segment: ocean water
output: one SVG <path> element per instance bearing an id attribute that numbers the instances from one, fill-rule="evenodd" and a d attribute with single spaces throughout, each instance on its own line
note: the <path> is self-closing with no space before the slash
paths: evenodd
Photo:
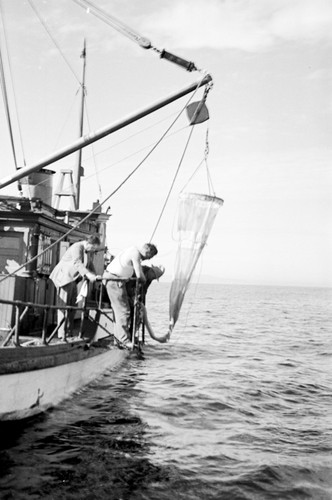
<path id="1" fill-rule="evenodd" d="M 116 372 L 110 372 L 58 407 L 27 422 L 0 426 L 0 498 L 18 500 L 47 499 L 147 499 L 217 499 L 234 500 L 303 499 L 332 500 L 332 289 L 200 284 L 192 287 L 185 301 L 181 317 L 169 344 L 158 344 L 148 339 L 143 360 L 132 357 Z M 168 284 L 154 283 L 147 301 L 150 321 L 158 333 L 165 333 L 168 321 L 167 300 Z"/>

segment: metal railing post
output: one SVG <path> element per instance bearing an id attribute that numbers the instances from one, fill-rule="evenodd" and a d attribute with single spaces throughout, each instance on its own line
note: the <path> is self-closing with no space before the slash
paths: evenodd
<path id="1" fill-rule="evenodd" d="M 81 338 L 82 338 L 83 332 L 84 318 L 85 320 L 86 307 L 87 297 L 84 297 L 83 300 L 83 306 L 82 310 L 80 314 L 80 324 L 78 337 Z"/>
<path id="2" fill-rule="evenodd" d="M 70 312 L 70 310 L 69 309 L 65 309 L 64 312 L 65 319 L 64 324 L 64 333 L 63 340 L 66 341 L 67 333 L 68 317 L 68 316 Z"/>
<path id="3" fill-rule="evenodd" d="M 48 307 L 46 306 L 43 310 L 43 317 L 42 334 L 42 343 L 46 345 L 47 324 L 48 312 Z"/>
<path id="4" fill-rule="evenodd" d="M 17 346 L 21 345 L 20 344 L 19 340 L 20 320 L 20 312 L 19 305 L 16 305 L 15 310 L 15 331 L 14 344 Z"/>
<path id="5" fill-rule="evenodd" d="M 140 321 L 140 297 L 142 286 L 138 279 L 136 280 L 134 300 L 133 309 L 133 317 L 132 334 L 132 338 L 133 346 L 139 346 L 139 344 L 143 342 L 142 341 L 139 337 Z"/>
<path id="6" fill-rule="evenodd" d="M 16 324 L 10 331 L 1 345 L 1 347 L 5 347 L 11 339 L 16 330 Z M 20 317 L 20 321 L 22 321 L 22 320 L 26 314 L 29 308 L 29 306 L 26 306 Z"/>
<path id="7" fill-rule="evenodd" d="M 60 320 L 60 324 L 59 322 L 56 327 L 47 340 L 48 345 L 55 336 L 62 325 L 64 324 L 65 319 L 64 317 Z"/>

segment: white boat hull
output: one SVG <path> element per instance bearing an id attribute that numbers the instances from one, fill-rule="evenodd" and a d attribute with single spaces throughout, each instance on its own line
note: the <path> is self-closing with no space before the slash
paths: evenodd
<path id="1" fill-rule="evenodd" d="M 0 375 L 0 420 L 14 420 L 23 419 L 45 411 L 61 402 L 108 370 L 114 369 L 120 365 L 128 355 L 128 351 L 113 347 L 100 354 L 85 359 L 47 368 Z"/>

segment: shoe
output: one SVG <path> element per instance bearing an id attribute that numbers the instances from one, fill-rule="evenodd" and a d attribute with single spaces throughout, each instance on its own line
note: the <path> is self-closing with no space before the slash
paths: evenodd
<path id="1" fill-rule="evenodd" d="M 132 350 L 133 348 L 133 342 L 129 341 L 130 340 L 126 340 L 121 343 L 121 348 L 129 350 Z"/>
<path id="2" fill-rule="evenodd" d="M 125 342 L 125 345 L 126 349 L 132 350 L 134 346 L 133 342 L 132 342 L 128 340 L 128 341 Z"/>

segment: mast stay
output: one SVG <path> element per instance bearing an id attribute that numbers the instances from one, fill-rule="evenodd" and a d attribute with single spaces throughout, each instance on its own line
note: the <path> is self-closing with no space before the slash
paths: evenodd
<path id="1" fill-rule="evenodd" d="M 179 91 L 170 95 L 146 108 L 140 110 L 114 123 L 108 125 L 94 132 L 87 134 L 80 138 L 70 145 L 59 150 L 47 157 L 32 165 L 21 168 L 14 174 L 3 178 L 0 182 L 0 189 L 9 185 L 16 181 L 57 161 L 101 139 L 150 114 L 173 102 L 207 84 L 212 81 L 211 75 L 207 74 L 202 78 Z"/>
<path id="2" fill-rule="evenodd" d="M 150 40 L 144 37 L 121 21 L 103 10 L 97 7 L 89 0 L 73 0 L 74 3 L 86 9 L 87 12 L 92 14 L 140 46 L 145 49 L 151 49 L 158 53 L 160 57 L 178 65 L 190 72 L 194 71 L 198 71 L 198 69 L 192 61 L 188 61 L 163 49 L 158 49 L 157 47 L 153 46 Z"/>
<path id="3" fill-rule="evenodd" d="M 145 312 L 145 322 L 151 337 L 160 342 L 168 341 L 178 319 L 183 300 L 199 258 L 205 246 L 218 210 L 223 203 L 222 199 L 210 194 L 206 195 L 195 193 L 184 193 L 180 195 L 178 221 L 177 225 L 179 240 L 175 266 L 175 270 L 169 297 L 169 328 L 166 336 L 160 337 L 155 336 L 149 323 Z M 15 174 L 0 181 L 0 189 L 77 151 L 78 155 L 74 178 L 76 198 L 74 207 L 79 210 L 80 180 L 83 170 L 81 165 L 82 149 L 87 146 L 125 127 L 188 94 L 195 91 L 201 87 L 206 86 L 204 97 L 199 103 L 192 103 L 186 108 L 190 119 L 190 125 L 195 125 L 209 118 L 205 103 L 205 99 L 212 82 L 212 76 L 204 71 L 200 80 L 195 82 L 179 91 L 117 122 L 108 125 L 94 132 L 83 136 L 83 123 L 85 92 L 85 66 L 86 48 L 84 40 L 84 48 L 81 56 L 84 60 L 83 67 L 80 131 L 80 138 L 72 144 L 56 152 L 35 164 L 18 169 Z M 85 9 L 145 49 L 153 49 L 163 58 L 180 66 L 188 71 L 200 71 L 194 63 L 181 58 L 164 50 L 160 50 L 153 46 L 150 41 L 110 15 L 95 6 L 88 0 L 72 0 L 77 4 Z M 86 219 L 95 211 L 93 209 Z M 136 167 L 130 176 L 139 168 Z M 115 190 L 108 198 L 114 194 Z M 32 0 L 28 0 L 30 4 Z"/>

